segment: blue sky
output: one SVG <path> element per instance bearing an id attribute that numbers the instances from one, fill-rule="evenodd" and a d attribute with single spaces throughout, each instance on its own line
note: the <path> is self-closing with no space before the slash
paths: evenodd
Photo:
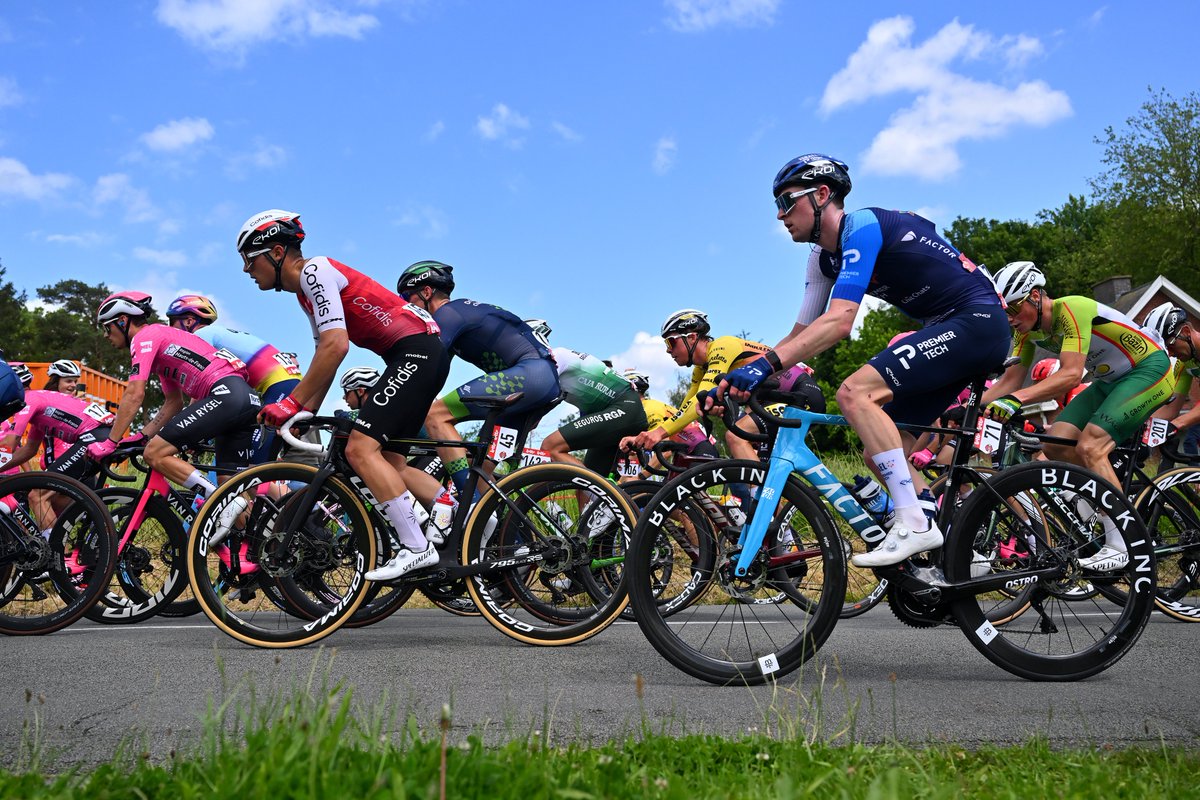
<path id="1" fill-rule="evenodd" d="M 856 184 L 847 204 L 917 210 L 945 227 L 958 215 L 1025 219 L 1087 191 L 1103 152 L 1093 139 L 1137 112 L 1152 86 L 1180 96 L 1197 89 L 1193 36 L 1200 6 L 1173 3 L 1169 17 L 1127 4 L 917 2 L 891 13 L 872 3 L 827 8 L 786 0 L 678 0 L 608 3 L 436 0 L 133 0 L 126 2 L 7 3 L 0 7 L 0 256 L 9 280 L 30 291 L 65 277 L 151 292 L 160 308 L 185 290 L 211 295 L 225 321 L 310 357 L 309 329 L 293 297 L 259 292 L 241 271 L 232 242 L 241 223 L 258 210 L 277 207 L 299 212 L 309 233 L 304 252 L 339 259 L 390 286 L 406 264 L 431 257 L 454 265 L 461 295 L 551 321 L 553 342 L 650 371 L 658 395 L 676 380 L 656 333 L 663 318 L 682 306 L 708 310 L 716 330 L 774 342 L 789 330 L 802 296 L 806 247 L 792 243 L 775 218 L 769 182 L 781 163 L 803 152 L 823 151 L 848 161 Z M 461 383 L 478 372 L 457 362 L 450 378 Z M 345 365 L 376 361 L 360 350 Z"/>

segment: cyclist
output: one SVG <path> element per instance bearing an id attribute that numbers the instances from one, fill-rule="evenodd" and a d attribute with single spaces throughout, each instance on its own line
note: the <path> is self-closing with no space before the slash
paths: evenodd
<path id="1" fill-rule="evenodd" d="M 1200 419 L 1200 403 L 1194 395 L 1200 386 L 1194 379 L 1200 375 L 1200 351 L 1196 348 L 1200 340 L 1200 335 L 1189 321 L 1185 310 L 1167 302 L 1153 308 L 1145 318 L 1143 326 L 1157 332 L 1163 339 L 1169 355 L 1176 359 L 1172 373 L 1175 381 L 1174 398 L 1156 414 L 1170 420 L 1169 435 L 1176 436 L 1181 431 L 1192 429 Z M 1194 402 L 1190 409 L 1181 413 L 1182 408 L 1190 398 Z"/>
<path id="2" fill-rule="evenodd" d="M 245 467 L 253 450 L 256 415 L 262 403 L 245 380 L 245 365 L 231 353 L 219 350 L 194 335 L 148 320 L 153 311 L 150 294 L 128 290 L 108 296 L 97 309 L 97 322 L 112 346 L 129 349 L 132 363 L 127 385 L 108 436 L 87 446 L 87 456 L 97 461 L 112 453 L 122 443 L 145 440 L 144 457 L 150 467 L 182 486 L 209 495 L 215 487 L 203 473 L 177 455 L 184 447 L 215 439 L 215 461 L 217 468 Z M 147 382 L 157 375 L 164 398 L 163 406 L 137 435 L 121 440 L 143 404 Z"/>
<path id="3" fill-rule="evenodd" d="M 11 426 L 4 429 L 18 440 L 28 432 L 23 442 L 13 453 L 11 461 L 6 465 L 9 470 L 15 470 L 34 456 L 50 434 L 65 447 L 61 454 L 46 453 L 46 470 L 82 480 L 87 478 L 95 469 L 86 457 L 88 446 L 106 439 L 110 433 L 115 416 L 100 404 L 50 390 L 30 390 L 25 393 L 26 406 L 11 421 Z"/>
<path id="4" fill-rule="evenodd" d="M 483 375 L 443 395 L 433 403 L 424 422 L 431 438 L 450 441 L 462 439 L 454 426 L 459 422 L 485 419 L 488 410 L 473 402 L 474 397 L 499 397 L 522 391 L 525 397 L 505 410 L 497 422 L 499 426 L 517 430 L 512 453 L 520 453 L 528 433 L 560 396 L 558 373 L 548 348 L 522 319 L 498 306 L 465 299 L 450 299 L 455 286 L 452 267 L 436 261 L 422 261 L 409 265 L 398 279 L 397 290 L 402 297 L 432 314 L 441 329 L 441 338 L 450 353 L 485 371 Z M 441 457 L 461 498 L 470 471 L 465 448 L 439 447 Z"/>
<path id="5" fill-rule="evenodd" d="M 61 392 L 70 395 L 74 395 L 81 376 L 81 369 L 77 363 L 68 359 L 60 359 L 51 363 L 47 369 L 47 380 L 43 387 L 44 390 Z"/>
<path id="6" fill-rule="evenodd" d="M 794 329 L 771 350 L 729 374 L 713 394 L 718 401 L 727 390 L 742 400 L 769 375 L 826 350 L 850 335 L 859 307 L 866 293 L 886 301 L 924 325 L 899 343 L 880 352 L 845 380 L 837 392 L 838 406 L 862 440 L 868 463 L 886 484 L 895 505 L 895 521 L 878 548 L 852 557 L 854 565 L 872 567 L 893 564 L 942 544 L 944 535 L 927 517 L 918 501 L 918 492 L 927 488 L 923 476 L 905 459 L 916 439 L 897 430 L 896 422 L 931 424 L 980 370 L 1002 363 L 1010 337 L 995 289 L 982 271 L 937 233 L 934 223 L 913 213 L 870 208 L 847 212 L 843 202 L 853 186 L 846 163 L 815 152 L 790 160 L 776 174 L 772 186 L 778 217 L 795 242 L 817 244 L 808 261 L 805 294 Z"/>
<path id="7" fill-rule="evenodd" d="M 399 473 L 383 455 L 382 444 L 390 437 L 403 438 L 415 435 L 434 395 L 445 381 L 450 361 L 437 336 L 439 326 L 424 310 L 404 301 L 367 276 L 326 256 L 307 258 L 301 252 L 306 233 L 297 214 L 273 208 L 250 217 L 239 231 L 236 246 L 245 270 L 261 289 L 296 293 L 299 304 L 309 318 L 317 348 L 309 368 L 289 395 L 263 408 L 259 418 L 277 428 L 299 412 L 320 406 L 351 343 L 378 353 L 386 364 L 369 401 L 357 416 L 345 450 L 348 463 L 364 481 L 398 535 L 400 546 L 393 560 L 366 575 L 371 580 L 388 580 L 419 568 L 438 564 L 437 548 L 423 534 L 414 509 L 414 491 L 430 502 L 440 485 L 430 477 L 407 467 Z"/>
<path id="8" fill-rule="evenodd" d="M 553 461 L 580 464 L 602 475 L 608 475 L 611 470 L 622 438 L 645 430 L 647 419 L 639 394 L 629 382 L 593 355 L 557 346 L 551 350 L 556 365 L 563 399 L 578 409 L 581 415 L 564 424 L 543 440 L 541 447 L 548 452 Z M 548 337 L 551 327 L 543 320 L 526 320 L 527 324 L 542 336 Z M 571 454 L 571 450 L 587 450 L 582 463 Z"/>
<path id="9" fill-rule="evenodd" d="M 678 409 L 668 404 L 648 396 L 650 381 L 649 375 L 634 368 L 624 370 L 623 376 L 641 397 L 641 402 L 647 419 L 646 430 L 653 430 L 678 413 Z M 716 441 L 707 432 L 701 422 L 697 420 L 684 427 L 680 432 L 669 437 L 670 440 L 687 446 L 687 450 L 681 451 L 681 455 L 686 458 L 717 458 L 719 454 L 716 445 Z M 643 470 L 642 475 L 649 475 L 647 471 Z"/>
<path id="10" fill-rule="evenodd" d="M 1123 314 L 1086 296 L 1051 297 L 1047 292 L 1045 275 L 1031 261 L 1008 263 L 995 276 L 995 286 L 1003 299 L 1013 332 L 1013 354 L 1020 357 L 983 397 L 989 415 L 1005 422 L 1028 403 L 1060 397 L 1080 384 L 1086 368 L 1093 378 L 1091 385 L 1072 399 L 1048 431 L 1051 435 L 1079 441 L 1073 446 L 1046 442 L 1042 448 L 1048 458 L 1081 464 L 1118 486 L 1120 482 L 1108 457 L 1117 444 L 1131 437 L 1171 394 L 1174 386 L 1169 359 L 1155 331 L 1143 328 Z M 1083 568 L 1101 571 L 1120 569 L 1128 563 L 1125 543 L 1111 520 L 1106 525 L 1106 542 L 1099 552 L 1078 561 Z M 1060 369 L 1042 381 L 1022 387 L 1030 370 L 1036 345 L 1058 354 Z"/>
<path id="11" fill-rule="evenodd" d="M 213 303 L 205 296 L 193 294 L 181 296 L 172 301 L 166 312 L 170 326 L 194 334 L 218 349 L 232 353 L 246 365 L 248 381 L 265 404 L 274 403 L 291 394 L 303 375 L 293 353 L 283 353 L 263 340 L 251 334 L 214 324 L 219 316 Z M 275 433 L 270 430 L 258 441 L 251 463 L 257 464 L 268 460 Z"/>

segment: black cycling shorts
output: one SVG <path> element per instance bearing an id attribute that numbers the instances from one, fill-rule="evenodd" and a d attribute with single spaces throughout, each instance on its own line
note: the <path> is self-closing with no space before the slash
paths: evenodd
<path id="1" fill-rule="evenodd" d="M 74 443 L 59 456 L 45 466 L 47 471 L 84 481 L 96 472 L 97 467 L 86 455 L 87 445 L 102 441 L 110 436 L 111 430 L 110 426 L 102 425 L 79 435 Z"/>
<path id="2" fill-rule="evenodd" d="M 415 438 L 420 431 L 433 401 L 445 383 L 450 368 L 450 359 L 439 337 L 434 334 L 421 333 L 405 337 L 396 343 L 384 356 L 386 366 L 354 421 L 353 429 L 382 443 L 390 439 Z"/>
<path id="3" fill-rule="evenodd" d="M 238 376 L 229 376 L 216 382 L 205 397 L 195 401 L 180 411 L 163 426 L 158 435 L 178 449 L 199 445 L 209 439 L 215 439 L 215 465 L 224 468 L 240 468 L 250 463 L 258 437 L 257 416 L 261 409 L 261 400 L 245 380 Z"/>
<path id="4" fill-rule="evenodd" d="M 588 450 L 583 462 L 587 468 L 607 476 L 612 469 L 620 441 L 623 437 L 636 435 L 647 428 L 647 418 L 639 395 L 631 389 L 604 408 L 566 423 L 558 429 L 570 450 Z"/>

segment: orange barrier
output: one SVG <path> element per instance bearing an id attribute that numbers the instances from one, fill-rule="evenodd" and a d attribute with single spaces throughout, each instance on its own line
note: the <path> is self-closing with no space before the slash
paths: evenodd
<path id="1" fill-rule="evenodd" d="M 127 382 L 112 377 L 99 371 L 86 366 L 81 366 L 80 385 L 86 388 L 79 396 L 102 404 L 111 411 L 116 410 L 127 386 Z M 30 389 L 42 389 L 48 378 L 47 369 L 52 362 L 25 362 L 34 376 Z"/>

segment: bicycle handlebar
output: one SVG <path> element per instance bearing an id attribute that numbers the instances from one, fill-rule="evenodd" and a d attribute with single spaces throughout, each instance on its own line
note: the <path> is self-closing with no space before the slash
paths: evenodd
<path id="1" fill-rule="evenodd" d="M 325 446 L 320 443 L 305 442 L 293 435 L 290 430 L 292 425 L 307 421 L 316 418 L 311 411 L 301 411 L 278 427 L 278 431 L 281 438 L 290 446 L 302 452 L 315 453 L 324 452 Z"/>

